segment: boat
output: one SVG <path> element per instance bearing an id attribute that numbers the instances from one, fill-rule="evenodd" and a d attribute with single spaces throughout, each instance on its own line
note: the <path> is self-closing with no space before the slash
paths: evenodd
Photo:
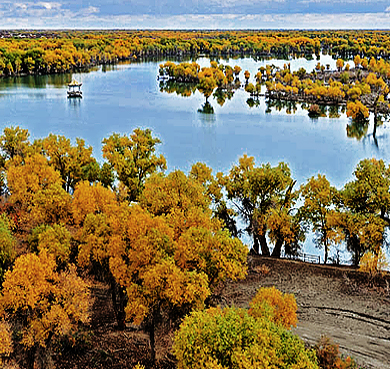
<path id="1" fill-rule="evenodd" d="M 82 83 L 75 80 L 72 80 L 68 85 L 68 90 L 67 92 L 68 98 L 73 98 L 75 97 L 82 98 L 82 92 L 80 88 L 82 84 Z"/>

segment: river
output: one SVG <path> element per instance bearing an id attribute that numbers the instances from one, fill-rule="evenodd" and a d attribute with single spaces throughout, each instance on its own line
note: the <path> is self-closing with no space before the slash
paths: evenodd
<path id="1" fill-rule="evenodd" d="M 344 113 L 338 118 L 325 118 L 310 119 L 305 111 L 298 106 L 295 113 L 287 114 L 285 107 L 278 111 L 273 107 L 269 113 L 264 98 L 260 98 L 259 105 L 250 108 L 246 102 L 249 96 L 243 89 L 236 91 L 233 97 L 220 107 L 212 96 L 209 100 L 214 109 L 214 115 L 197 112 L 204 102 L 204 97 L 198 92 L 186 97 L 160 92 L 157 78 L 159 62 L 143 62 L 130 64 L 122 64 L 107 68 L 100 67 L 85 73 L 44 76 L 34 76 L 5 79 L 0 81 L 0 95 L 1 129 L 11 125 L 27 128 L 31 134 L 31 139 L 44 137 L 51 133 L 60 134 L 72 139 L 80 137 L 94 148 L 94 156 L 102 161 L 101 140 L 113 133 L 130 134 L 135 127 L 151 128 L 154 135 L 160 138 L 162 143 L 157 150 L 167 158 L 168 170 L 180 169 L 187 172 L 196 161 L 203 161 L 215 171 L 227 172 L 243 153 L 254 156 L 257 164 L 268 162 L 274 165 L 281 161 L 288 163 L 292 171 L 292 175 L 300 184 L 310 177 L 319 173 L 325 174 L 332 184 L 339 188 L 353 178 L 354 168 L 361 159 L 369 157 L 381 158 L 390 164 L 390 154 L 388 142 L 390 123 L 385 123 L 377 129 L 377 145 L 372 137 L 373 121 L 372 116 L 366 135 L 360 139 L 348 137 L 346 128 L 350 121 Z M 252 80 L 259 67 L 268 63 L 280 66 L 290 61 L 292 70 L 302 67 L 311 72 L 318 61 L 305 59 L 254 61 L 251 57 L 220 62 L 242 66 L 241 81 L 245 69 L 250 71 Z M 73 78 L 82 82 L 83 99 L 68 99 L 66 94 L 67 84 Z M 321 63 L 331 65 L 331 69 L 335 69 L 335 61 L 328 56 L 321 56 Z M 200 58 L 196 61 L 201 65 L 209 65 L 209 59 Z"/>

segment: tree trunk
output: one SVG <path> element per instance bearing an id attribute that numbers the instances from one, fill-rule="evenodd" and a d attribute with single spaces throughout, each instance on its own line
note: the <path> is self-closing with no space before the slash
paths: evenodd
<path id="1" fill-rule="evenodd" d="M 377 123 L 378 119 L 377 116 L 376 109 L 375 107 L 374 118 L 374 123 L 373 136 L 374 142 L 376 146 L 377 148 L 378 146 L 378 142 L 376 137 Z"/>
<path id="2" fill-rule="evenodd" d="M 264 235 L 260 235 L 258 236 L 260 243 L 262 254 L 264 256 L 270 256 L 270 252 L 268 247 L 266 238 L 265 233 Z"/>
<path id="3" fill-rule="evenodd" d="M 149 342 L 151 359 L 152 363 L 155 363 L 156 358 L 155 343 L 155 328 L 157 317 L 158 312 L 155 307 L 147 319 L 145 326 L 145 329 L 149 336 Z"/>
<path id="4" fill-rule="evenodd" d="M 110 281 L 112 302 L 115 315 L 119 331 L 120 330 L 124 330 L 126 326 L 125 325 L 125 313 L 124 309 L 125 305 L 125 295 L 121 288 L 116 282 L 114 278 L 112 276 L 111 281 L 111 283 Z"/>
<path id="5" fill-rule="evenodd" d="M 324 249 L 325 249 L 324 264 L 327 264 L 328 256 L 328 246 L 326 243 Z"/>
<path id="6" fill-rule="evenodd" d="M 154 363 L 156 358 L 155 345 L 155 326 L 154 317 L 152 317 L 152 320 L 150 324 L 148 332 L 149 334 L 149 341 L 150 347 L 151 359 L 152 363 Z"/>
<path id="7" fill-rule="evenodd" d="M 36 346 L 34 346 L 27 350 L 27 369 L 34 369 L 35 358 L 36 352 Z"/>
<path id="8" fill-rule="evenodd" d="M 254 240 L 253 249 L 257 255 L 258 253 L 259 255 L 259 247 L 260 249 L 258 237 L 254 234 L 253 237 Z"/>
<path id="9" fill-rule="evenodd" d="M 281 252 L 284 240 L 282 238 L 278 238 L 276 242 L 271 256 L 275 258 L 280 258 L 281 256 Z"/>

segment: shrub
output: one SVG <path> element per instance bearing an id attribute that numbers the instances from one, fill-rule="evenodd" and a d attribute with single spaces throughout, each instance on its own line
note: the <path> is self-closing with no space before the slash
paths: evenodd
<path id="1" fill-rule="evenodd" d="M 296 336 L 282 327 L 263 318 L 257 319 L 250 315 L 247 310 L 235 308 L 211 308 L 205 311 L 196 311 L 187 316 L 184 320 L 175 336 L 173 350 L 178 362 L 178 369 L 225 369 L 298 368 L 313 369 L 318 368 L 314 351 L 306 350 L 302 341 Z"/>
<path id="2" fill-rule="evenodd" d="M 255 272 L 263 276 L 265 276 L 269 274 L 270 273 L 270 269 L 267 265 L 263 264 L 261 265 L 255 266 L 254 269 Z"/>
<path id="3" fill-rule="evenodd" d="M 360 261 L 360 266 L 359 270 L 370 274 L 371 277 L 375 277 L 379 274 L 382 275 L 385 273 L 384 270 L 388 265 L 386 260 L 386 256 L 380 248 L 378 253 L 376 254 L 370 251 L 366 252 L 363 256 Z"/>
<path id="4" fill-rule="evenodd" d="M 289 329 L 293 326 L 296 326 L 297 320 L 297 314 L 296 316 L 297 306 L 294 295 L 290 294 L 285 294 L 273 287 L 269 288 L 260 288 L 256 295 L 250 303 L 249 314 L 254 317 L 257 318 L 265 317 L 271 321 L 285 328 Z"/>
<path id="5" fill-rule="evenodd" d="M 330 338 L 322 335 L 320 339 L 314 347 L 317 357 L 319 365 L 321 369 L 353 369 L 358 368 L 356 362 L 350 357 L 342 358 L 339 350 L 339 346 L 333 343 Z"/>

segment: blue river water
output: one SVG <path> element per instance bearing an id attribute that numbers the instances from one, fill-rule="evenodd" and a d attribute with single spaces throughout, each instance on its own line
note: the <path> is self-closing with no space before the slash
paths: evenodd
<path id="1" fill-rule="evenodd" d="M 151 128 L 154 135 L 160 138 L 162 143 L 157 150 L 167 158 L 168 170 L 180 169 L 187 172 L 193 163 L 201 161 L 212 167 L 214 172 L 221 171 L 227 173 L 229 169 L 244 153 L 254 156 L 257 164 L 268 162 L 274 165 L 281 161 L 288 163 L 298 184 L 302 184 L 310 177 L 319 173 L 325 174 L 331 183 L 339 188 L 353 178 L 354 168 L 361 159 L 371 157 L 381 158 L 390 164 L 389 123 L 385 123 L 377 129 L 377 144 L 372 137 L 373 121 L 372 116 L 366 135 L 360 138 L 348 137 L 346 126 L 352 122 L 342 112 L 340 118 L 321 117 L 317 119 L 310 119 L 305 110 L 297 106 L 295 113 L 289 114 L 284 107 L 279 111 L 273 107 L 268 113 L 266 101 L 261 96 L 258 106 L 249 107 L 247 103 L 248 95 L 243 89 L 237 90 L 232 98 L 221 107 L 213 97 L 208 98 L 214 109 L 214 114 L 205 114 L 198 112 L 206 99 L 197 91 L 189 97 L 183 97 L 173 93 L 160 92 L 157 78 L 159 62 L 144 62 L 132 64 L 122 64 L 108 68 L 99 67 L 89 72 L 51 76 L 23 77 L 0 80 L 0 129 L 12 125 L 27 128 L 31 135 L 31 139 L 44 137 L 51 133 L 64 135 L 73 140 L 77 137 L 83 138 L 94 150 L 94 156 L 102 161 L 101 140 L 113 133 L 130 134 L 135 127 Z M 311 71 L 318 61 L 305 59 L 254 61 L 251 57 L 220 62 L 239 66 L 250 71 L 252 80 L 259 67 L 266 64 L 272 64 L 282 67 L 284 63 L 290 63 L 293 71 L 302 66 Z M 82 82 L 83 99 L 67 99 L 67 84 L 73 78 Z M 328 56 L 322 56 L 320 61 L 334 69 L 336 63 Z M 209 59 L 200 58 L 196 61 L 203 66 L 209 65 Z"/>

